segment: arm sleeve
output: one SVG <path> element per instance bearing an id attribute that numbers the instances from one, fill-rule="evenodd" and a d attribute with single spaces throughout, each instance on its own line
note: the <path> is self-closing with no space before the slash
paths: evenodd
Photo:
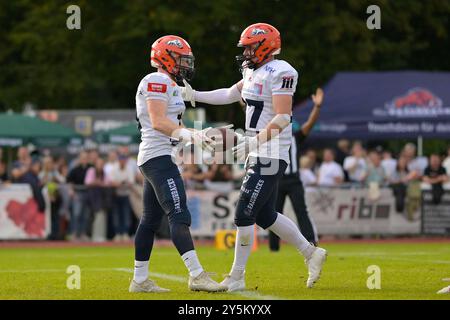
<path id="1" fill-rule="evenodd" d="M 219 105 L 230 104 L 235 102 L 239 102 L 241 98 L 241 94 L 238 89 L 236 84 L 229 88 L 218 89 L 211 91 L 195 91 L 195 101 L 215 105 Z"/>
<path id="2" fill-rule="evenodd" d="M 169 92 L 171 84 L 170 80 L 162 76 L 155 74 L 151 74 L 142 80 L 140 84 L 140 88 L 139 88 L 146 100 L 151 99 L 169 101 Z"/>
<path id="3" fill-rule="evenodd" d="M 298 74 L 296 70 L 292 68 L 281 71 L 275 74 L 272 81 L 272 95 L 294 95 L 296 89 L 298 78 Z"/>

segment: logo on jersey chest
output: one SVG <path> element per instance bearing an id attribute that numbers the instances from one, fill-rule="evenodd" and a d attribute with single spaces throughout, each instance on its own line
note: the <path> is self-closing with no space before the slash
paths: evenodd
<path id="1" fill-rule="evenodd" d="M 256 94 L 261 95 L 262 93 L 263 88 L 263 84 L 261 83 L 255 83 L 254 86 L 254 90 Z"/>
<path id="2" fill-rule="evenodd" d="M 244 86 L 245 91 L 248 93 L 256 95 L 262 95 L 263 89 L 263 83 L 248 83 L 248 84 Z"/>
<path id="3" fill-rule="evenodd" d="M 165 93 L 167 90 L 167 86 L 166 84 L 154 83 L 148 83 L 147 91 L 152 92 Z"/>

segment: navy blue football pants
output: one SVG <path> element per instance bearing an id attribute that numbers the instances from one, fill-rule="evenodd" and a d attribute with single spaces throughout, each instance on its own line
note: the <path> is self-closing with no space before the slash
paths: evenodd
<path id="1" fill-rule="evenodd" d="M 165 213 L 168 217 L 172 240 L 181 256 L 186 252 L 194 249 L 192 240 L 189 229 L 191 222 L 191 216 L 186 204 L 186 194 L 183 182 L 178 168 L 169 155 L 164 155 L 149 160 L 139 167 L 145 179 L 144 183 L 143 202 L 143 213 L 135 237 L 135 260 L 140 261 L 147 261 L 149 259 L 153 245 L 154 236 L 160 225 L 163 216 Z"/>
<path id="2" fill-rule="evenodd" d="M 264 158 L 249 157 L 246 164 L 246 172 L 241 189 L 240 194 L 235 213 L 235 224 L 238 226 L 248 226 L 256 224 L 264 229 L 266 229 L 274 223 L 277 217 L 277 213 L 275 207 L 277 197 L 278 183 L 286 169 L 287 164 L 284 160 Z"/>

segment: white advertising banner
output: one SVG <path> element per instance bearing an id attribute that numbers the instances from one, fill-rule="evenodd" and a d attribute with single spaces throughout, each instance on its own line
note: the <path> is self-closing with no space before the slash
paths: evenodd
<path id="1" fill-rule="evenodd" d="M 234 220 L 234 209 L 239 196 L 239 191 L 233 191 L 229 193 L 221 193 L 213 191 L 199 191 L 187 190 L 187 203 L 191 216 L 191 233 L 195 236 L 213 236 L 217 230 L 230 229 L 235 229 Z"/>
<path id="2" fill-rule="evenodd" d="M 312 188 L 306 190 L 306 201 L 309 213 L 317 227 L 319 234 L 326 235 L 377 234 L 390 234 L 394 235 L 407 234 L 419 234 L 421 231 L 421 223 L 420 206 L 409 218 L 407 213 L 398 213 L 395 209 L 395 201 L 390 188 L 380 189 L 379 197 L 375 200 L 370 200 L 369 193 L 369 189 L 344 189 L 322 188 Z"/>
<path id="3" fill-rule="evenodd" d="M 9 184 L 0 186 L 0 239 L 4 240 L 23 239 L 43 239 L 47 236 L 49 225 L 50 212 L 48 202 L 46 206 L 46 212 L 39 212 L 38 207 L 33 197 L 32 190 L 28 184 Z"/>
<path id="4" fill-rule="evenodd" d="M 381 189 L 378 200 L 369 200 L 368 189 L 347 189 L 315 188 L 306 190 L 306 201 L 311 218 L 314 222 L 320 235 L 352 235 L 375 234 L 417 234 L 421 233 L 420 208 L 409 218 L 406 213 L 396 213 L 395 208 L 395 200 L 390 189 Z M 191 230 L 193 235 L 200 236 L 213 236 L 218 229 L 234 229 L 234 211 L 239 195 L 239 191 L 223 194 L 212 191 L 195 191 L 187 190 L 188 205 L 192 218 Z M 297 222 L 291 203 L 287 198 L 283 213 Z M 267 234 L 264 230 L 258 229 L 259 235 Z"/>

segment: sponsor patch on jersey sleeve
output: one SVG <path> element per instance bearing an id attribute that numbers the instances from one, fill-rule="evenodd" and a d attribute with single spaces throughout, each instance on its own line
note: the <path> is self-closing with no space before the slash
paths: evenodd
<path id="1" fill-rule="evenodd" d="M 167 84 L 157 83 L 148 83 L 147 90 L 148 92 L 165 93 L 167 92 Z"/>
<path id="2" fill-rule="evenodd" d="M 294 81 L 294 77 L 293 75 L 291 76 L 284 76 L 280 79 L 282 80 L 281 87 L 280 89 L 292 89 L 293 87 Z"/>

